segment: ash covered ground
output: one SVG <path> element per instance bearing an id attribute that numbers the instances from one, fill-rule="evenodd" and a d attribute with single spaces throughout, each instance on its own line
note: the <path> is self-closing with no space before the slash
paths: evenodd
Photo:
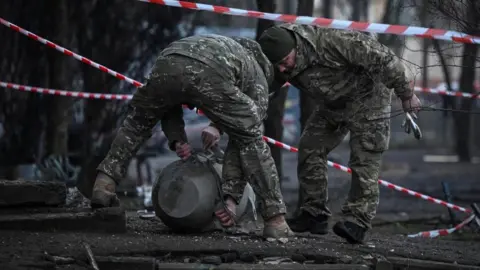
<path id="1" fill-rule="evenodd" d="M 376 261 L 397 258 L 406 258 L 467 265 L 472 269 L 480 266 L 480 235 L 475 224 L 465 227 L 460 233 L 433 239 L 417 238 L 407 238 L 405 234 L 448 227 L 449 220 L 447 208 L 392 190 L 381 187 L 381 197 L 378 215 L 364 245 L 349 245 L 332 233 L 322 237 L 301 234 L 285 243 L 266 241 L 255 235 L 234 235 L 218 232 L 197 235 L 184 235 L 174 234 L 156 218 L 140 219 L 135 210 L 141 208 L 141 199 L 123 197 L 123 206 L 127 211 L 127 233 L 40 232 L 4 230 L 0 231 L 0 261 L 1 269 L 91 269 L 83 243 L 88 243 L 94 255 L 100 261 L 134 257 L 144 262 L 134 266 L 125 262 L 108 268 L 105 263 L 101 269 L 119 269 L 119 265 L 130 265 L 127 269 L 149 269 L 144 260 L 153 257 L 159 270 L 162 263 L 180 263 L 184 265 L 215 265 L 222 262 L 246 266 L 241 269 L 268 269 L 254 266 L 277 265 L 292 263 L 291 267 L 296 266 L 335 264 L 347 266 L 337 269 L 356 269 L 361 266 L 368 267 L 359 269 L 375 269 Z M 456 204 L 467 207 L 476 198 L 480 198 L 478 183 L 479 167 L 474 164 L 426 164 L 421 159 L 423 153 L 418 151 L 392 151 L 386 153 L 381 179 L 439 198 L 443 200 L 442 181 L 448 181 Z M 337 213 L 349 189 L 349 174 L 330 169 L 330 205 L 333 212 Z M 282 188 L 291 213 L 296 207 L 296 155 L 288 153 L 284 155 L 286 180 Z M 175 159 L 174 155 L 158 158 L 155 167 L 161 167 Z M 341 149 L 335 153 L 341 164 L 347 164 L 348 158 L 347 152 Z M 457 223 L 468 216 L 462 213 L 457 213 Z M 335 213 L 332 223 L 339 216 Z M 240 269 L 236 268 L 217 268 L 222 269 Z"/>

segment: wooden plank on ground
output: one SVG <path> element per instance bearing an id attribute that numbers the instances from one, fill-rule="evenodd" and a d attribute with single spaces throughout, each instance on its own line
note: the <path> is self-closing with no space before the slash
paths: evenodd
<path id="1" fill-rule="evenodd" d="M 119 233 L 126 232 L 126 216 L 125 211 L 121 208 L 103 208 L 92 211 L 91 209 L 84 209 L 84 211 L 69 212 L 65 212 L 21 214 L 6 214 L 0 215 L 0 230 L 17 230 L 40 231 L 69 231 L 92 232 Z"/>
<path id="2" fill-rule="evenodd" d="M 98 265 L 99 269 L 104 269 L 127 270 L 135 269 L 139 270 L 156 270 L 156 259 L 153 257 L 122 257 L 100 256 L 95 256 L 95 259 Z"/>
<path id="3" fill-rule="evenodd" d="M 195 269 L 228 270 L 245 270 L 249 269 L 256 270 L 294 270 L 299 269 L 332 270 L 367 270 L 370 268 L 365 265 L 343 264 L 297 264 L 289 263 L 273 265 L 263 264 L 231 264 L 209 265 L 203 264 L 165 263 L 157 263 L 157 270 L 191 270 Z"/>
<path id="4" fill-rule="evenodd" d="M 0 207 L 32 206 L 60 206 L 65 204 L 66 200 L 67 189 L 65 183 L 53 181 L 44 181 L 6 180 L 0 180 Z"/>
<path id="5" fill-rule="evenodd" d="M 480 270 L 480 266 L 476 266 L 464 265 L 453 263 L 447 263 L 434 261 L 414 259 L 398 257 L 387 257 L 387 260 L 393 264 L 395 269 L 421 270 L 467 270 L 465 269 L 472 270 Z"/>

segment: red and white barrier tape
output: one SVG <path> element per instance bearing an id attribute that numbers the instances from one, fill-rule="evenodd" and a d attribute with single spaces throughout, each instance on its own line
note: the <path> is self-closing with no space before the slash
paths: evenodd
<path id="1" fill-rule="evenodd" d="M 8 27 L 29 37 L 44 44 L 61 52 L 68 56 L 71 56 L 80 61 L 91 66 L 96 68 L 113 76 L 121 80 L 124 80 L 132 84 L 137 87 L 143 86 L 143 84 L 126 76 L 114 71 L 95 62 L 54 43 L 18 26 L 10 22 L 0 18 L 0 22 Z M 414 87 L 414 90 L 420 92 L 434 93 L 443 95 L 456 96 L 470 98 L 476 98 L 480 99 L 479 95 L 475 94 L 460 92 L 455 92 L 442 90 L 431 88 Z M 105 94 L 101 99 L 118 99 L 123 100 L 122 95 Z M 78 92 L 72 92 L 72 97 L 80 94 L 73 94 Z M 91 93 L 91 96 L 98 96 L 98 94 Z M 69 92 L 64 90 L 53 90 L 58 91 Z M 64 94 L 68 96 L 71 94 L 64 93 Z M 285 85 L 289 85 L 288 81 Z M 106 98 L 106 96 L 110 97 L 112 98 Z M 42 89 L 41 87 L 36 89 Z M 29 89 L 24 91 L 30 91 Z M 32 92 L 36 92 L 33 89 Z M 90 97 L 84 97 L 87 98 L 92 98 Z M 192 3 L 196 5 L 198 4 Z"/>
<path id="2" fill-rule="evenodd" d="M 90 99 L 120 100 L 130 100 L 134 95 L 120 94 L 107 94 L 99 93 L 79 92 L 63 90 L 52 89 L 22 85 L 6 82 L 0 81 L 0 87 L 7 88 L 15 89 L 21 91 L 62 96 L 83 98 Z M 419 92 L 459 97 L 480 99 L 480 95 L 463 92 L 457 92 L 441 90 L 433 88 L 414 87 L 414 91 Z"/>
<path id="3" fill-rule="evenodd" d="M 304 16 L 289 15 L 274 13 L 268 13 L 256 11 L 240 9 L 214 5 L 197 3 L 185 1 L 169 0 L 138 0 L 138 1 L 168 6 L 178 7 L 195 10 L 200 10 L 223 14 L 257 18 L 268 20 L 311 25 L 315 25 L 327 28 L 331 28 L 345 30 L 356 30 L 366 32 L 391 34 L 435 39 L 451 41 L 459 43 L 467 43 L 480 44 L 480 38 L 456 31 L 401 25 L 393 25 L 377 23 L 361 22 Z"/>
<path id="4" fill-rule="evenodd" d="M 475 93 L 475 94 L 464 92 L 449 91 L 435 88 L 426 88 L 414 86 L 414 91 L 419 92 L 436 94 L 443 95 L 468 98 L 476 99 L 480 99 L 480 93 Z"/>
<path id="5" fill-rule="evenodd" d="M 9 88 L 15 89 L 21 91 L 37 93 L 53 95 L 60 96 L 73 97 L 89 99 L 95 99 L 116 100 L 130 100 L 132 97 L 132 95 L 114 94 L 88 93 L 90 92 L 78 92 L 62 90 L 50 89 L 21 85 L 10 83 L 0 81 L 0 87 Z"/>
<path id="6" fill-rule="evenodd" d="M 87 58 L 73 52 L 46 39 L 43 38 L 16 25 L 10 22 L 0 18 L 0 23 L 12 29 L 29 37 L 61 52 L 66 55 L 70 56 L 80 61 L 96 68 L 117 78 L 125 81 L 138 87 L 142 86 L 143 84 L 126 76 L 105 67 Z"/>
<path id="7" fill-rule="evenodd" d="M 475 217 L 475 215 L 471 215 L 470 217 L 455 226 L 455 227 L 447 229 L 442 229 L 429 231 L 421 232 L 415 234 L 411 234 L 407 236 L 410 238 L 422 237 L 425 238 L 434 238 L 439 236 L 443 236 L 451 234 L 456 231 L 460 229 L 472 221 Z"/>

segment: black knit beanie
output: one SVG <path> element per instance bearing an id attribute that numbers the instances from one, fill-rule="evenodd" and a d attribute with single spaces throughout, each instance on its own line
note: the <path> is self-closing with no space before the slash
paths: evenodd
<path id="1" fill-rule="evenodd" d="M 274 26 L 264 31 L 258 40 L 258 42 L 261 46 L 264 53 L 272 63 L 275 64 L 279 62 L 289 54 L 295 47 L 295 39 L 292 33 L 285 29 L 280 27 Z"/>

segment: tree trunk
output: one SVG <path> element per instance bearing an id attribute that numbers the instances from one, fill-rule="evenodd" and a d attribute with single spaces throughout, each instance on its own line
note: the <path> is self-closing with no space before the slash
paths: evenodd
<path id="1" fill-rule="evenodd" d="M 263 12 L 274 13 L 276 9 L 275 1 L 273 0 L 257 0 L 257 7 L 260 12 Z M 256 32 L 256 38 L 257 40 L 264 31 L 272 26 L 274 26 L 274 21 L 262 19 L 258 19 L 257 27 Z"/>
<path id="2" fill-rule="evenodd" d="M 425 37 L 422 41 L 423 45 L 422 64 L 422 70 L 423 74 L 422 79 L 422 83 L 423 87 L 428 87 L 428 78 L 429 80 L 428 71 L 429 55 L 428 51 L 430 46 L 430 40 L 426 38 Z M 428 1 L 423 1 L 421 12 L 421 25 L 424 27 L 428 27 L 428 7 L 429 9 Z M 421 139 L 420 144 L 424 145 L 425 144 L 423 140 L 422 141 Z"/>
<path id="3" fill-rule="evenodd" d="M 385 6 L 384 14 L 382 19 L 382 23 L 387 24 L 398 24 L 400 19 L 401 11 L 402 13 L 403 8 L 401 0 L 388 0 Z M 400 36 L 387 34 L 379 34 L 378 37 L 379 42 L 391 48 L 397 56 L 400 56 L 402 47 L 404 43 L 404 41 Z"/>
<path id="4" fill-rule="evenodd" d="M 323 16 L 327 18 L 331 18 L 332 16 L 332 0 L 324 0 L 323 3 Z"/>
<path id="5" fill-rule="evenodd" d="M 70 108 L 73 103 L 72 98 L 57 96 L 52 96 L 50 102 L 47 119 L 46 148 L 46 155 L 68 155 L 68 127 L 70 120 Z M 50 62 L 51 67 L 49 87 L 56 89 L 65 89 L 70 85 L 67 73 L 67 61 L 72 61 L 66 57 L 58 57 L 57 52 L 53 52 L 52 59 Z M 52 5 L 56 12 L 57 16 L 54 17 L 55 23 L 53 24 L 56 28 L 56 41 L 64 46 L 69 47 L 69 32 L 67 28 L 68 24 L 68 16 L 67 3 L 62 0 L 58 0 L 56 4 Z"/>
<path id="6" fill-rule="evenodd" d="M 361 15 L 362 0 L 351 0 L 350 3 L 352 11 L 351 13 L 351 17 L 350 19 L 354 21 L 360 21 Z"/>
<path id="7" fill-rule="evenodd" d="M 423 41 L 423 56 L 422 61 L 423 67 L 422 72 L 423 74 L 422 79 L 422 86 L 424 87 L 428 87 L 428 50 L 430 46 L 430 40 L 426 38 L 425 38 L 421 41 Z M 421 14 L 421 24 L 423 27 L 427 27 L 428 21 L 428 7 L 429 9 L 428 1 L 424 1 L 422 5 Z"/>
<path id="8" fill-rule="evenodd" d="M 465 98 L 461 100 L 460 110 L 469 113 L 453 113 L 456 115 L 455 119 L 457 123 L 457 152 L 460 162 L 470 162 L 471 160 L 470 142 L 471 120 L 471 115 L 470 113 L 472 108 L 473 100 Z M 463 65 L 460 78 L 459 87 L 462 91 L 472 93 L 474 89 L 475 71 L 475 62 L 478 49 L 478 45 L 474 44 L 464 44 L 464 53 L 462 59 Z"/>
<path id="9" fill-rule="evenodd" d="M 369 12 L 370 0 L 363 0 L 362 11 L 362 20 L 366 21 L 370 21 L 369 18 Z"/>
<path id="10" fill-rule="evenodd" d="M 460 162 L 471 162 L 470 136 L 471 126 L 471 112 L 473 101 L 473 99 L 467 99 L 465 98 L 461 100 L 460 110 L 467 113 L 455 113 L 456 115 L 455 120 L 458 126 L 457 131 L 457 153 Z M 477 59 L 478 45 L 474 44 L 464 44 L 464 52 L 462 58 L 462 68 L 459 86 L 459 90 L 466 92 L 473 93 L 474 89 L 475 73 L 476 69 L 475 64 Z M 480 19 L 477 12 L 480 10 L 480 5 L 478 1 L 470 0 L 467 15 L 468 28 L 466 32 L 473 35 L 478 35 L 480 31 L 479 27 Z"/>
<path id="11" fill-rule="evenodd" d="M 452 83 L 445 57 L 442 53 L 440 44 L 438 40 L 432 40 L 432 43 L 440 59 L 441 63 L 447 90 L 452 92 Z M 449 131 L 448 126 L 448 117 L 449 115 L 447 110 L 443 111 L 442 132 L 442 141 L 443 145 L 448 145 L 448 139 L 447 132 Z M 443 102 L 443 109 L 448 109 L 450 108 L 454 110 L 456 109 L 456 101 L 455 97 L 448 96 L 444 95 L 446 96 L 442 96 Z M 423 86 L 426 87 L 428 86 Z"/>

